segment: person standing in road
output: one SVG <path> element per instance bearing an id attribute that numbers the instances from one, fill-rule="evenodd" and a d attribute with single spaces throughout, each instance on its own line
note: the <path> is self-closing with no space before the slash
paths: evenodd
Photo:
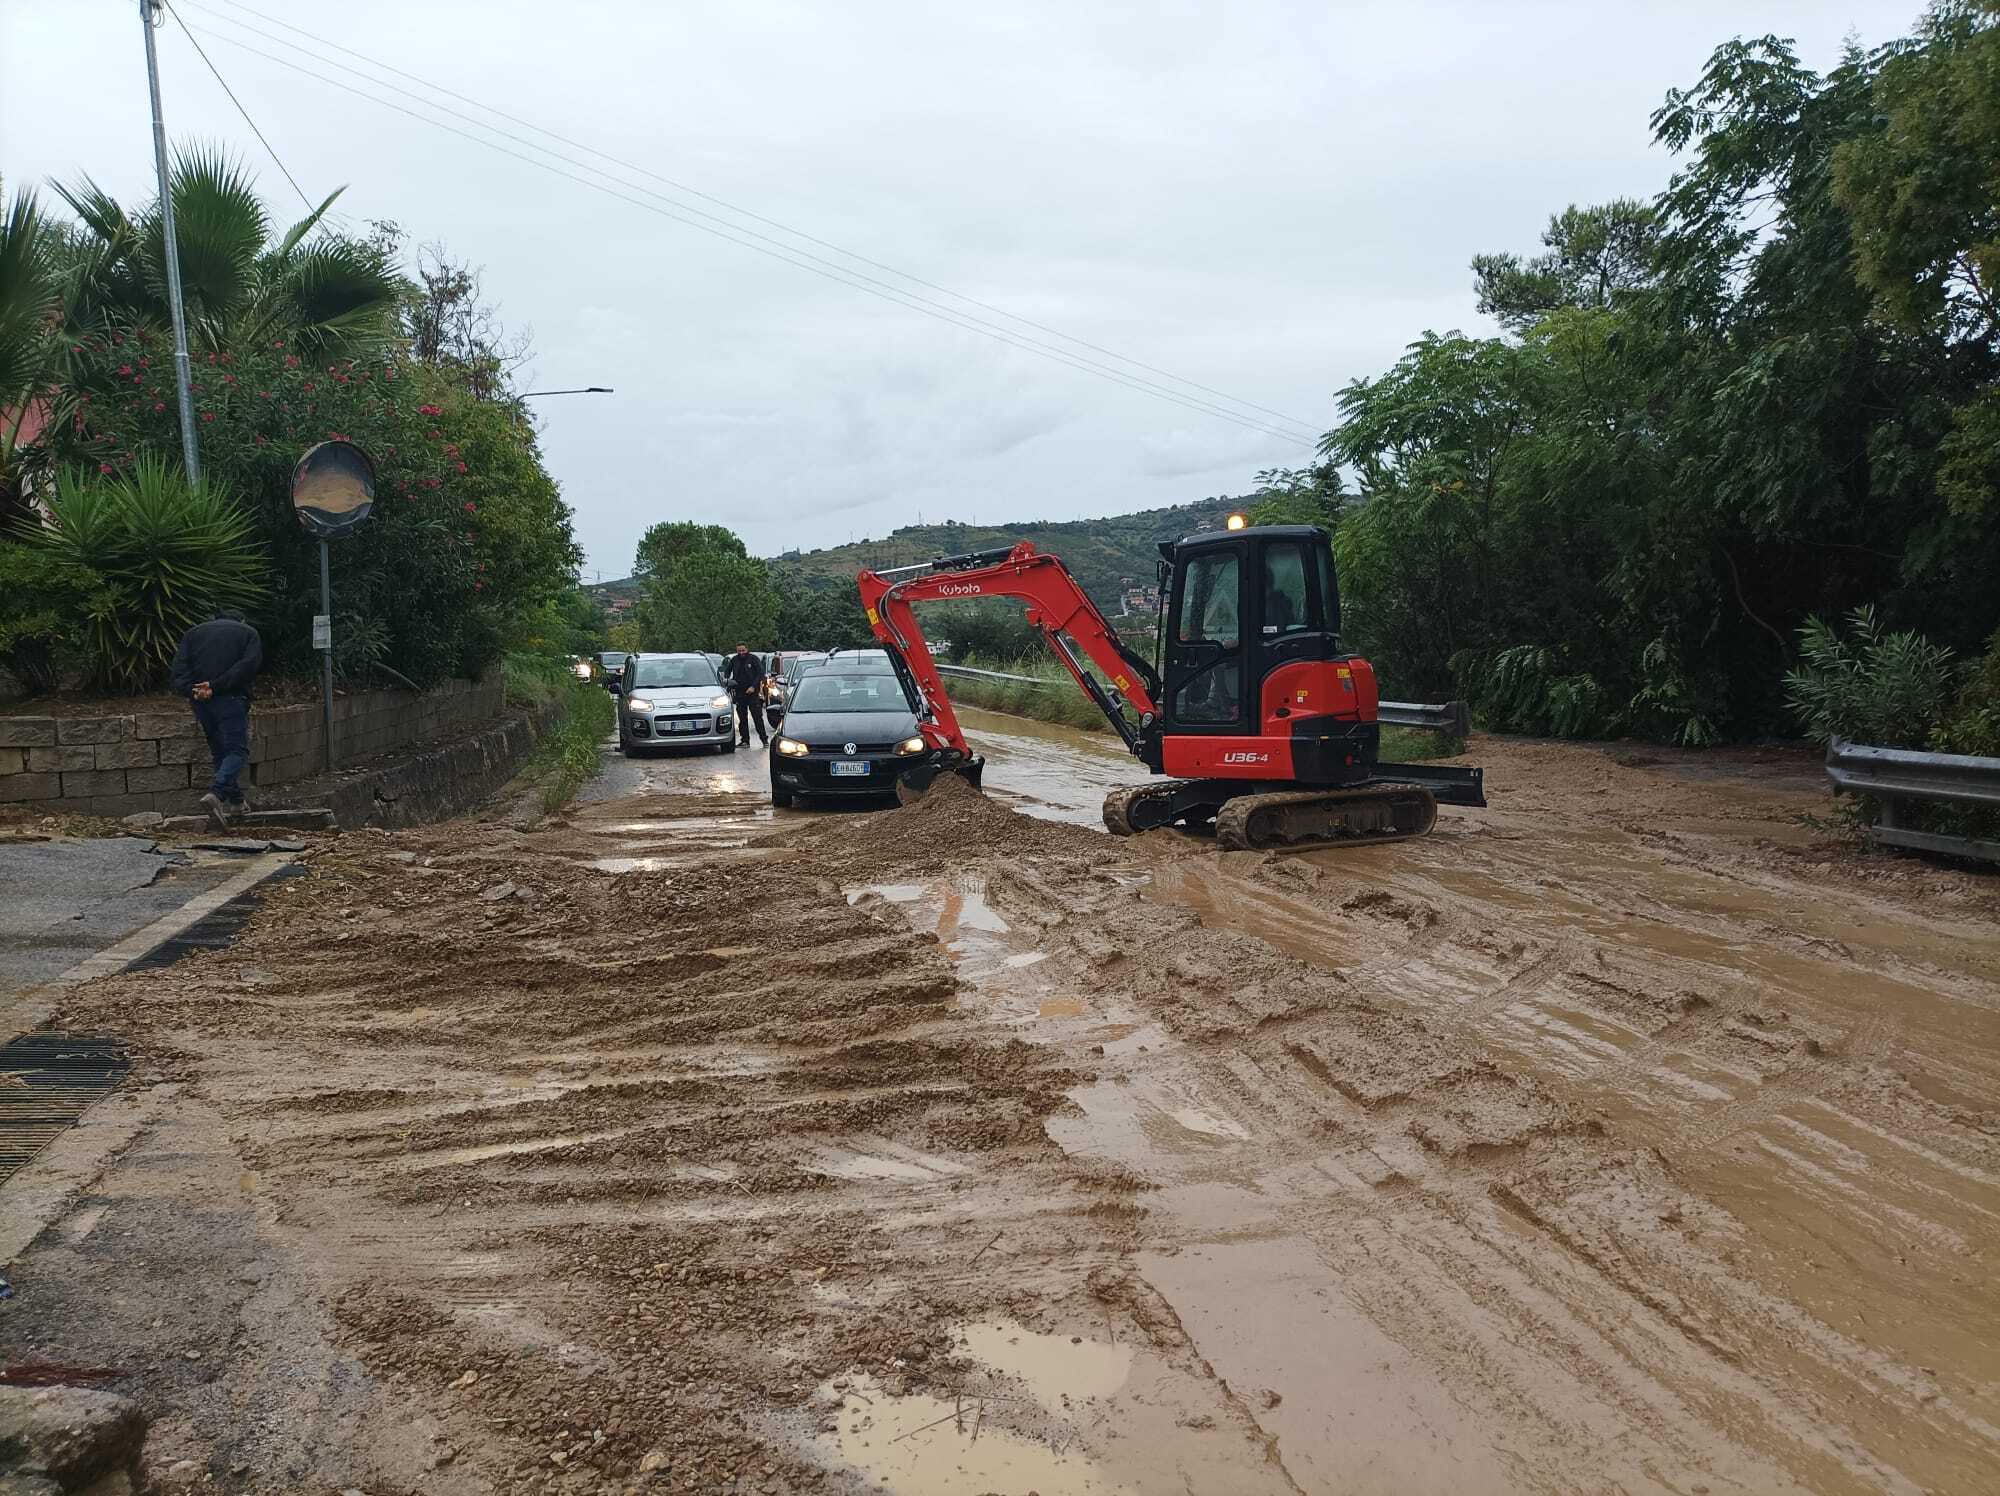
<path id="1" fill-rule="evenodd" d="M 750 725 L 754 722 L 760 745 L 769 741 L 764 715 L 762 690 L 765 673 L 761 660 L 749 651 L 747 644 L 739 643 L 734 653 L 724 665 L 723 674 L 734 698 L 739 746 L 748 746 Z"/>
<path id="2" fill-rule="evenodd" d="M 237 613 L 224 609 L 212 619 L 188 630 L 180 640 L 171 667 L 172 688 L 189 699 L 214 761 L 214 781 L 200 800 L 219 829 L 251 807 L 237 780 L 248 760 L 251 687 L 262 660 L 260 635 Z"/>

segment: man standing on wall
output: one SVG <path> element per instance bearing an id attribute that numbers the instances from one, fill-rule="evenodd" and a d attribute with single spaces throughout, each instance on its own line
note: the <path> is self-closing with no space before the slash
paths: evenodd
<path id="1" fill-rule="evenodd" d="M 747 644 L 739 643 L 735 652 L 723 666 L 723 676 L 734 698 L 739 742 L 739 746 L 748 746 L 750 725 L 754 721 L 760 745 L 768 741 L 767 729 L 763 711 L 762 687 L 765 673 L 761 660 L 749 652 Z"/>
<path id="2" fill-rule="evenodd" d="M 256 630 L 233 611 L 222 610 L 213 619 L 192 628 L 181 638 L 170 669 L 173 689 L 189 698 L 215 765 L 211 788 L 200 798 L 217 828 L 224 828 L 250 805 L 237 780 L 248 760 L 251 684 L 261 665 L 261 640 Z"/>

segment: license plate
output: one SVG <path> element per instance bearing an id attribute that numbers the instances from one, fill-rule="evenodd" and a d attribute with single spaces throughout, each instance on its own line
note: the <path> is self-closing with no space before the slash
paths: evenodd
<path id="1" fill-rule="evenodd" d="M 692 721 L 677 721 L 670 724 L 670 729 L 675 732 L 692 732 L 698 730 L 702 724 Z"/>
<path id="2" fill-rule="evenodd" d="M 868 761 L 833 761 L 830 766 L 830 774 L 835 777 L 856 777 L 867 776 L 872 773 L 872 763 Z"/>

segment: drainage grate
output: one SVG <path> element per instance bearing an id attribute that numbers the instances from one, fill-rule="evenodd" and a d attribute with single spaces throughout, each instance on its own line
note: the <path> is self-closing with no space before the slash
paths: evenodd
<path id="1" fill-rule="evenodd" d="M 120 1086 L 131 1065 L 124 1042 L 110 1036 L 36 1032 L 0 1046 L 0 1182 L 11 1176 L 54 1138 L 76 1122 L 86 1108 Z"/>

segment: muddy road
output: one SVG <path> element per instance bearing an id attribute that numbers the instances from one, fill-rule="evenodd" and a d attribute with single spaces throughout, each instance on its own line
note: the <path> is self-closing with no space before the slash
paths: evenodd
<path id="1" fill-rule="evenodd" d="M 230 950 L 73 993 L 68 1022 L 130 1034 L 142 1048 L 131 1145 L 17 1265 L 8 1357 L 115 1369 L 155 1414 L 154 1465 L 223 1490 L 1011 1492 L 1976 1492 L 2000 1488 L 2000 1072 L 2000 880 L 1848 853 L 1800 820 L 1826 811 L 1809 764 L 1783 755 L 1690 758 L 1482 740 L 1492 809 L 1445 813 L 1427 840 L 1341 853 L 1229 854 L 1171 832 L 1116 843 L 1092 828 L 1104 789 L 1134 777 L 1110 746 L 1039 725 L 967 713 L 990 759 L 985 798 L 948 787 L 905 809 L 771 812 L 761 754 L 618 762 L 557 823 L 529 832 L 477 823 L 321 842 Z"/>

